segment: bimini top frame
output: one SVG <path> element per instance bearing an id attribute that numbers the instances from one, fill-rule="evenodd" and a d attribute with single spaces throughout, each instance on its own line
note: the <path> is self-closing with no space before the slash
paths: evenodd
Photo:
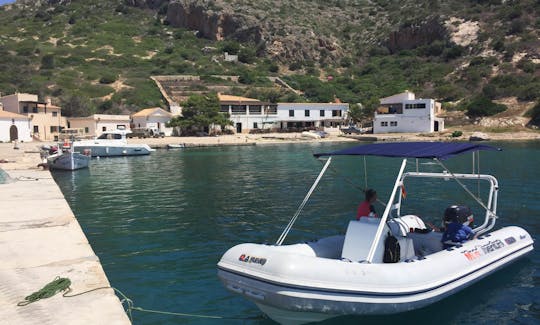
<path id="1" fill-rule="evenodd" d="M 476 233 L 482 233 L 491 229 L 494 225 L 496 218 L 496 208 L 498 185 L 497 181 L 492 175 L 468 174 L 454 174 L 448 171 L 441 160 L 463 153 L 484 150 L 501 150 L 491 146 L 468 143 L 426 142 L 415 142 L 399 143 L 390 143 L 362 145 L 333 152 L 313 154 L 316 158 L 329 157 L 322 170 L 293 217 L 275 244 L 281 245 L 324 173 L 330 164 L 332 156 L 345 155 L 376 156 L 389 157 L 433 159 L 444 168 L 445 173 L 425 173 L 415 172 L 403 173 L 408 159 L 403 159 L 400 170 L 397 176 L 392 192 L 382 216 L 380 223 L 366 260 L 368 264 L 372 262 L 376 247 L 381 238 L 384 227 L 391 211 L 397 210 L 398 216 L 401 205 L 401 191 L 399 191 L 405 177 L 423 177 L 454 178 L 480 205 L 486 209 L 486 219 L 482 225 L 474 229 Z M 486 206 L 461 183 L 460 179 L 481 179 L 490 181 L 490 195 Z M 393 204 L 396 200 L 396 195 L 399 195 L 397 203 Z"/>

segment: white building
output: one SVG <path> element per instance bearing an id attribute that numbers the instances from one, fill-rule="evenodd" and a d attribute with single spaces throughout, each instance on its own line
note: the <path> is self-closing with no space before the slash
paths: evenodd
<path id="1" fill-rule="evenodd" d="M 12 112 L 4 111 L 2 105 L 0 105 L 0 142 L 10 142 L 16 140 L 21 142 L 25 142 L 32 141 L 31 131 L 31 127 L 30 118 L 26 116 Z"/>
<path id="2" fill-rule="evenodd" d="M 217 94 L 220 102 L 220 111 L 224 113 L 228 113 L 235 129 L 237 133 L 248 133 L 253 129 L 269 129 L 274 128 L 277 121 L 277 105 L 263 102 L 256 99 L 236 96 Z"/>
<path id="3" fill-rule="evenodd" d="M 278 114 L 279 128 L 283 129 L 290 128 L 302 129 L 303 128 L 315 128 L 336 129 L 343 124 L 347 116 L 349 107 L 348 103 L 278 103 Z"/>
<path id="4" fill-rule="evenodd" d="M 228 113 L 237 133 L 247 133 L 252 132 L 257 129 L 270 129 L 271 131 L 286 130 L 294 130 L 298 131 L 302 130 L 320 128 L 330 129 L 335 128 L 342 124 L 348 113 L 348 104 L 344 103 L 281 103 L 275 104 L 262 102 L 256 99 L 234 96 L 218 94 L 220 102 L 221 112 Z"/>
<path id="5" fill-rule="evenodd" d="M 380 99 L 380 105 L 375 112 L 373 123 L 373 133 L 414 133 L 418 132 L 425 133 L 436 132 L 444 130 L 444 119 L 435 117 L 440 109 L 440 103 L 436 103 L 433 99 L 416 99 L 414 93 L 407 91 L 406 92 Z"/>
<path id="6" fill-rule="evenodd" d="M 129 115 L 115 115 L 100 114 L 96 114 L 86 117 L 74 117 L 68 118 L 68 128 L 75 129 L 84 129 L 84 136 L 95 137 L 100 136 L 103 132 L 107 131 L 111 131 L 120 129 L 129 130 L 130 128 L 130 122 L 131 120 Z"/>
<path id="7" fill-rule="evenodd" d="M 144 109 L 136 113 L 131 116 L 131 123 L 134 128 L 148 128 L 157 129 L 161 132 L 164 132 L 167 137 L 172 135 L 173 128 L 166 127 L 166 123 L 170 121 L 173 115 L 163 109 L 158 107 Z"/>

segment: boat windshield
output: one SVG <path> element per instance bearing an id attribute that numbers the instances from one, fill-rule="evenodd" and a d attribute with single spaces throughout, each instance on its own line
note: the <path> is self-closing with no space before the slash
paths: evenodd
<path id="1" fill-rule="evenodd" d="M 114 133 L 105 133 L 101 135 L 96 139 L 100 139 L 117 140 L 121 140 L 122 138 L 122 134 Z"/>

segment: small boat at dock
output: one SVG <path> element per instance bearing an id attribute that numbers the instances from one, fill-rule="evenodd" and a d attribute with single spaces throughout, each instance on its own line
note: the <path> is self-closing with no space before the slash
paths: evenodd
<path id="1" fill-rule="evenodd" d="M 47 163 L 47 167 L 51 170 L 68 170 L 72 171 L 84 168 L 88 168 L 91 157 L 88 150 L 85 154 L 74 151 L 72 146 L 67 141 L 60 147 L 49 148 L 49 154 L 46 158 Z"/>
<path id="2" fill-rule="evenodd" d="M 325 161 L 322 170 L 294 215 L 275 244 L 243 243 L 230 248 L 222 257 L 218 264 L 218 276 L 227 290 L 251 301 L 273 320 L 283 324 L 300 324 L 319 321 L 343 315 L 379 315 L 399 313 L 422 308 L 452 295 L 523 257 L 533 250 L 533 240 L 527 231 L 517 226 L 508 226 L 496 229 L 499 182 L 494 176 L 480 173 L 478 168 L 471 173 L 452 173 L 443 162 L 447 158 L 469 152 L 473 153 L 473 167 L 481 150 L 499 150 L 491 146 L 469 143 L 414 142 L 361 145 L 333 152 L 314 154 L 316 158 Z M 284 244 L 286 237 L 333 159 L 341 156 L 360 156 L 397 157 L 403 159 L 380 218 L 364 217 L 349 222 L 345 235 L 338 234 L 308 242 Z M 423 204 L 415 211 L 402 212 L 405 196 L 404 185 L 405 179 L 428 183 L 454 181 L 458 189 L 462 189 L 470 200 L 481 206 L 483 218 L 478 225 L 470 224 L 471 237 L 464 241 L 450 244 L 442 241 L 443 233 L 429 229 L 422 217 L 427 207 Z M 482 182 L 487 185 L 486 200 L 480 199 L 466 187 L 467 182 Z M 390 261 L 385 257 L 391 241 L 398 256 Z M 439 165 L 440 171 L 434 172 L 436 166 L 419 164 L 421 158 Z M 407 159 L 416 159 L 415 169 L 407 170 Z M 462 191 L 455 191 L 456 196 L 463 198 Z M 429 167 L 429 171 L 419 171 L 421 167 Z"/>

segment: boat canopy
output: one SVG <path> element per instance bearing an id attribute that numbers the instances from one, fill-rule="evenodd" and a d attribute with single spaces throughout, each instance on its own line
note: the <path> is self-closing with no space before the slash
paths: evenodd
<path id="1" fill-rule="evenodd" d="M 496 150 L 500 151 L 502 149 L 490 146 L 470 143 L 440 142 L 394 142 L 392 143 L 380 143 L 356 146 L 328 153 L 317 153 L 313 155 L 318 158 L 326 156 L 347 155 L 377 156 L 388 157 L 415 158 L 426 158 L 443 160 L 455 155 L 471 151 L 488 150 Z"/>

